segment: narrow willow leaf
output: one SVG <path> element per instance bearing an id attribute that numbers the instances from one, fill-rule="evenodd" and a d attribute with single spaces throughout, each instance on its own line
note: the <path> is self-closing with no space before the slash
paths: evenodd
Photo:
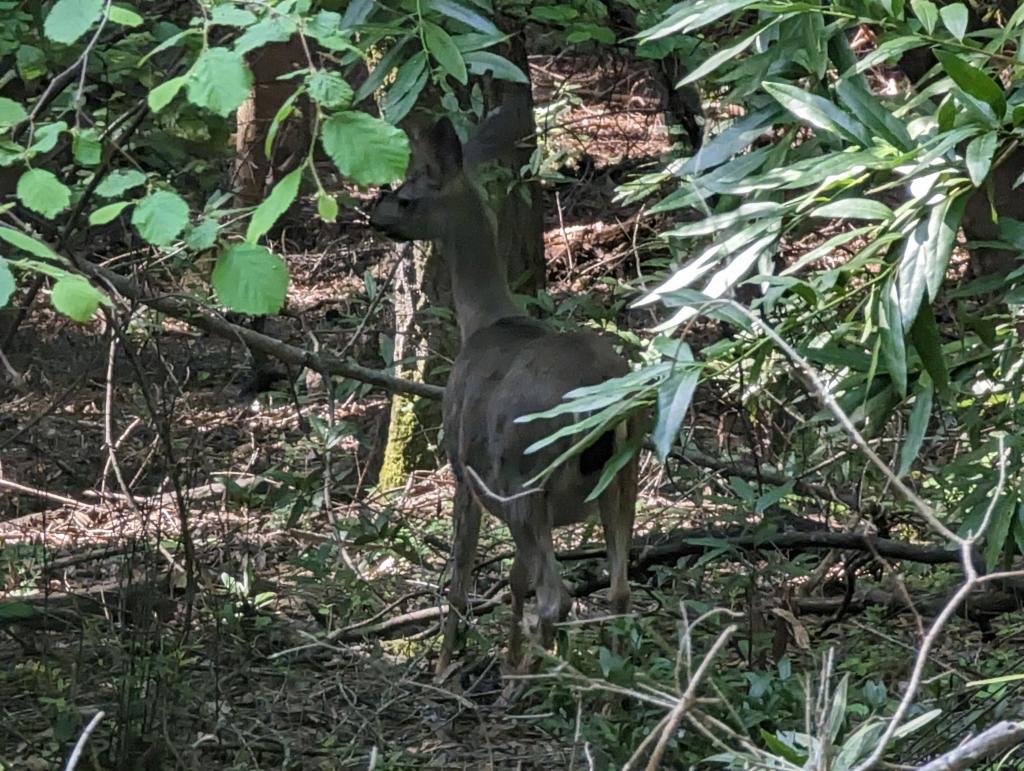
<path id="1" fill-rule="evenodd" d="M 477 51 L 464 54 L 464 60 L 471 74 L 482 75 L 490 72 L 496 79 L 525 84 L 529 82 L 528 78 L 519 67 L 505 58 L 488 51 Z"/>
<path id="2" fill-rule="evenodd" d="M 467 83 L 468 76 L 465 62 L 460 51 L 446 31 L 439 26 L 430 22 L 424 22 L 423 29 L 423 39 L 427 50 L 444 71 L 463 85 Z"/>
<path id="3" fill-rule="evenodd" d="M 297 196 L 304 166 L 300 166 L 288 174 L 277 183 L 266 198 L 261 202 L 252 215 L 246 234 L 246 240 L 251 243 L 255 243 L 270 230 L 280 217 L 285 213 L 295 200 Z"/>
<path id="4" fill-rule="evenodd" d="M 881 351 L 886 367 L 897 393 L 904 397 L 907 391 L 907 379 L 905 339 L 896 294 L 896 284 L 892 283 L 882 289 L 877 307 L 878 318 L 876 322 L 881 338 Z"/>
<path id="5" fill-rule="evenodd" d="M 958 40 L 962 40 L 967 31 L 969 16 L 968 8 L 962 3 L 956 2 L 943 5 L 939 10 L 939 14 L 947 30 Z"/>
<path id="6" fill-rule="evenodd" d="M 915 390 L 915 401 L 908 422 L 907 432 L 900 453 L 900 460 L 897 476 L 902 477 L 906 475 L 917 458 L 925 438 L 932 407 L 934 391 L 934 386 L 930 378 L 923 377 Z"/>
<path id="7" fill-rule="evenodd" d="M 775 17 L 768 23 L 760 26 L 752 33 L 742 38 L 737 42 L 722 49 L 708 58 L 676 84 L 676 88 L 680 88 L 691 83 L 701 80 L 718 69 L 724 63 L 732 60 L 748 48 L 768 29 L 778 23 L 790 14 L 785 14 Z"/>
<path id="8" fill-rule="evenodd" d="M 617 451 L 615 455 L 607 461 L 603 468 L 601 476 L 594 488 L 586 497 L 585 502 L 596 501 L 624 466 L 633 458 L 638 449 L 631 443 L 627 443 Z"/>
<path id="9" fill-rule="evenodd" d="M 488 19 L 477 12 L 453 0 L 427 0 L 426 6 L 443 15 L 460 22 L 482 33 L 489 34 L 500 34 L 500 30 Z"/>
<path id="10" fill-rule="evenodd" d="M 989 105 L 997 118 L 1002 118 L 1005 113 L 1006 107 L 1005 95 L 1002 88 L 988 75 L 980 69 L 965 61 L 955 54 L 937 48 L 933 51 L 945 70 L 964 93 Z"/>
<path id="11" fill-rule="evenodd" d="M 882 203 L 873 199 L 861 198 L 845 198 L 828 203 L 812 211 L 809 216 L 819 218 L 826 218 L 860 220 L 872 220 L 887 221 L 893 219 L 893 212 L 889 207 Z"/>
<path id="12" fill-rule="evenodd" d="M 739 206 L 734 210 L 712 215 L 700 221 L 684 225 L 664 233 L 663 236 L 668 237 L 688 238 L 710 234 L 732 226 L 743 221 L 766 218 L 773 218 L 781 213 L 785 208 L 782 204 L 771 202 L 754 202 Z"/>
<path id="13" fill-rule="evenodd" d="M 895 148 L 902 150 L 911 150 L 915 145 L 904 123 L 883 105 L 878 95 L 868 89 L 861 78 L 850 77 L 840 80 L 836 86 L 836 93 L 840 100 L 862 123 Z"/>
<path id="14" fill-rule="evenodd" d="M 942 347 L 942 341 L 935 318 L 935 314 L 930 305 L 923 305 L 917 316 L 911 329 L 911 339 L 915 349 L 920 356 L 925 369 L 940 394 L 945 394 L 949 386 L 950 378 L 945 356 Z"/>
<path id="15" fill-rule="evenodd" d="M 815 127 L 841 137 L 852 143 L 867 147 L 872 144 L 871 132 L 850 114 L 825 98 L 808 92 L 798 87 L 783 83 L 765 82 L 763 86 L 780 104 L 799 119 Z"/>
<path id="16" fill-rule="evenodd" d="M 977 187 L 983 183 L 989 172 L 995 151 L 998 146 L 999 138 L 997 132 L 991 131 L 975 138 L 968 144 L 965 155 L 966 166 L 972 183 Z"/>
<path id="17" fill-rule="evenodd" d="M 669 9 L 670 15 L 660 23 L 638 34 L 637 39 L 651 41 L 679 33 L 684 33 L 701 28 L 725 16 L 755 4 L 757 0 L 699 0 L 693 3 L 679 3 Z"/>
<path id="18" fill-rule="evenodd" d="M 655 449 L 660 459 L 664 462 L 675 442 L 699 381 L 699 369 L 683 366 L 659 387 L 657 401 L 657 416 L 652 436 Z"/>
<path id="19" fill-rule="evenodd" d="M 1017 506 L 1013 496 L 1004 490 L 1000 498 L 996 503 L 984 534 L 985 546 L 984 551 L 987 571 L 991 572 L 995 569 L 1006 546 L 1016 512 Z M 994 489 L 991 494 L 995 495 Z"/>

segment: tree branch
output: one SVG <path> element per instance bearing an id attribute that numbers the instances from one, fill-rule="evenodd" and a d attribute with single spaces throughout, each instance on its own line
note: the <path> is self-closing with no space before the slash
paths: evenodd
<path id="1" fill-rule="evenodd" d="M 1010 721 L 1003 721 L 990 727 L 974 738 L 967 741 L 955 749 L 920 767 L 917 771 L 960 771 L 971 768 L 976 762 L 1003 752 L 1024 743 L 1024 724 Z"/>

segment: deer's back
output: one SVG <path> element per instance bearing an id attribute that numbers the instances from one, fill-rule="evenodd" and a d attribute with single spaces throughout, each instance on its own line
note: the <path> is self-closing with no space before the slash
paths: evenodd
<path id="1" fill-rule="evenodd" d="M 525 482 L 546 467 L 578 437 L 562 439 L 536 453 L 524 456 L 525 449 L 573 420 L 569 414 L 555 419 L 516 423 L 517 417 L 547 410 L 563 402 L 564 394 L 578 387 L 593 385 L 628 372 L 628 366 L 607 340 L 593 333 L 558 333 L 539 322 L 525 317 L 504 319 L 477 332 L 466 341 L 455 362 L 446 388 L 444 417 L 447 452 L 457 474 L 461 475 L 469 464 L 493 492 L 506 496 L 518 493 Z M 594 449 L 552 476 L 547 488 L 569 499 L 587 495 L 607 459 L 615 450 L 611 432 L 594 444 Z"/>

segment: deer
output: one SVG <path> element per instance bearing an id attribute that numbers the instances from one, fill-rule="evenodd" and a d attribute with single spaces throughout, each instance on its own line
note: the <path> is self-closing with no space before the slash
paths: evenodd
<path id="1" fill-rule="evenodd" d="M 516 550 L 509 577 L 512 617 L 508 656 L 514 670 L 523 669 L 523 611 L 531 586 L 535 592 L 538 643 L 551 649 L 556 625 L 567 617 L 573 601 L 561 577 L 553 543 L 553 529 L 583 521 L 597 509 L 603 528 L 610 579 L 609 605 L 615 615 L 629 612 L 628 562 L 636 509 L 638 464 L 635 453 L 594 501 L 586 503 L 607 462 L 629 442 L 638 447 L 642 425 L 635 415 L 611 428 L 533 487 L 526 486 L 573 444 L 568 436 L 530 455 L 525 450 L 574 419 L 572 415 L 522 423 L 516 419 L 553 408 L 573 389 L 596 385 L 629 372 L 629 366 L 606 338 L 589 331 L 560 332 L 528 315 L 514 303 L 489 210 L 470 173 L 524 137 L 508 136 L 510 126 L 521 125 L 511 111 L 528 107 L 508 101 L 485 118 L 465 146 L 447 117 L 411 137 L 411 158 L 405 181 L 396 189 L 382 192 L 370 210 L 370 225 L 394 241 L 435 241 L 447 261 L 461 346 L 450 372 L 442 402 L 444 446 L 455 480 L 448 608 L 436 671 L 440 678 L 448 670 L 465 611 L 484 509 L 508 525 Z"/>

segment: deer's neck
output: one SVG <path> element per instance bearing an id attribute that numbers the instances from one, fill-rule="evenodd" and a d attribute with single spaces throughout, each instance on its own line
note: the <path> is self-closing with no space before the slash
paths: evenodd
<path id="1" fill-rule="evenodd" d="M 461 193 L 451 199 L 450 219 L 440 239 L 444 257 L 448 262 L 456 314 L 462 340 L 467 340 L 473 333 L 503 318 L 524 315 L 513 302 L 507 278 L 507 269 L 498 254 L 494 227 L 482 201 L 475 191 L 467 185 Z"/>

